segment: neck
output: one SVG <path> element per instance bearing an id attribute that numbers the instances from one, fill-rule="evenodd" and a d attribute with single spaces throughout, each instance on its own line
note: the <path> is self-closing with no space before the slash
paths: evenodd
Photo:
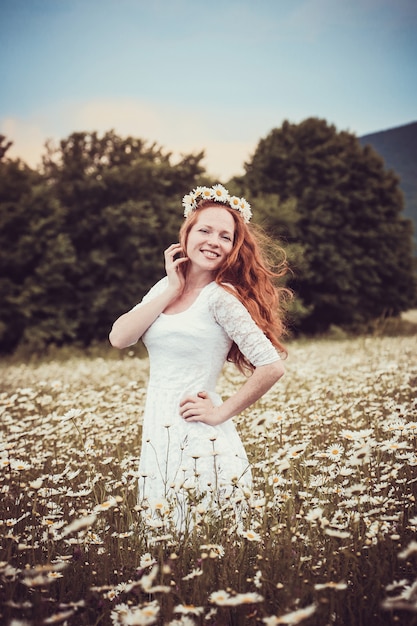
<path id="1" fill-rule="evenodd" d="M 201 290 L 207 285 L 214 280 L 214 274 L 211 272 L 207 273 L 203 273 L 199 272 L 195 274 L 191 271 L 187 274 L 186 280 L 185 291 L 188 292 Z"/>

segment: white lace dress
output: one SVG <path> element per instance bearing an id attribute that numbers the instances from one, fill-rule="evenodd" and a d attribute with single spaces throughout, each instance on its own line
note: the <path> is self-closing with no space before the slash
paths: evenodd
<path id="1" fill-rule="evenodd" d="M 149 354 L 150 374 L 143 420 L 142 443 L 139 468 L 139 502 L 147 501 L 151 508 L 162 501 L 182 503 L 186 493 L 217 500 L 219 494 L 229 495 L 238 488 L 251 487 L 251 471 L 245 451 L 232 419 L 218 426 L 211 426 L 197 422 L 188 423 L 179 415 L 179 403 L 185 395 L 207 391 L 216 406 L 223 402 L 216 392 L 216 384 L 233 341 L 255 367 L 271 363 L 281 358 L 275 348 L 256 324 L 239 300 L 213 281 L 205 287 L 187 310 L 177 314 L 160 314 L 142 338 Z M 155 285 L 137 306 L 139 307 L 163 291 L 167 281 L 166 277 Z"/>

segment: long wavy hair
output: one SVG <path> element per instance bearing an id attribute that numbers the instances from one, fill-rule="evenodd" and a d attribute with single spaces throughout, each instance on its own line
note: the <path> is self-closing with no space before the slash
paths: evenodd
<path id="1" fill-rule="evenodd" d="M 285 251 L 256 225 L 245 223 L 238 211 L 218 202 L 207 200 L 201 202 L 196 209 L 187 217 L 180 230 L 180 242 L 184 250 L 186 250 L 189 233 L 196 222 L 201 211 L 207 208 L 220 206 L 229 212 L 233 218 L 235 226 L 234 240 L 232 249 L 224 264 L 219 268 L 215 277 L 215 282 L 234 295 L 243 303 L 256 323 L 285 359 L 287 352 L 280 339 L 286 332 L 284 309 L 286 301 L 292 296 L 291 291 L 285 287 L 277 285 L 277 281 L 285 275 L 288 270 Z M 227 359 L 235 364 L 242 373 L 252 372 L 255 368 L 240 351 L 237 345 L 233 343 L 229 352 Z M 186 276 L 187 270 L 186 265 L 181 267 Z"/>

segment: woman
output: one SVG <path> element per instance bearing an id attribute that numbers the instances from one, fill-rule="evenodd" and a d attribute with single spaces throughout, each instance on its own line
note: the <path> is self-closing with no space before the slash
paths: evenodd
<path id="1" fill-rule="evenodd" d="M 176 507 L 176 523 L 184 527 L 188 498 L 202 499 L 207 507 L 225 497 L 239 499 L 242 490 L 251 486 L 251 473 L 246 453 L 231 418 L 249 407 L 274 385 L 285 372 L 279 352 L 286 353 L 279 340 L 284 328 L 281 318 L 281 297 L 286 290 L 273 287 L 274 274 L 263 257 L 258 240 L 248 224 L 251 216 L 250 206 L 244 199 L 233 197 L 219 184 L 211 188 L 200 187 L 183 198 L 185 221 L 180 232 L 180 243 L 173 244 L 165 252 L 166 276 L 153 287 L 138 305 L 115 321 L 109 337 L 113 347 L 123 349 L 142 339 L 149 353 L 150 375 L 144 416 L 139 473 L 139 500 L 151 509 L 163 500 Z M 240 388 L 223 403 L 215 390 L 217 381 L 226 360 L 233 361 L 241 371 L 252 373 Z"/>

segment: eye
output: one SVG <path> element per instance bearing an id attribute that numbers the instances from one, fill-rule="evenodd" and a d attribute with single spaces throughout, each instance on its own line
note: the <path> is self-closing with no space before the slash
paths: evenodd
<path id="1" fill-rule="evenodd" d="M 200 228 L 199 231 L 204 233 L 208 233 L 208 229 L 204 228 Z"/>
<path id="2" fill-rule="evenodd" d="M 231 237 L 227 235 L 223 235 L 223 239 L 228 240 L 226 241 L 231 241 Z"/>

